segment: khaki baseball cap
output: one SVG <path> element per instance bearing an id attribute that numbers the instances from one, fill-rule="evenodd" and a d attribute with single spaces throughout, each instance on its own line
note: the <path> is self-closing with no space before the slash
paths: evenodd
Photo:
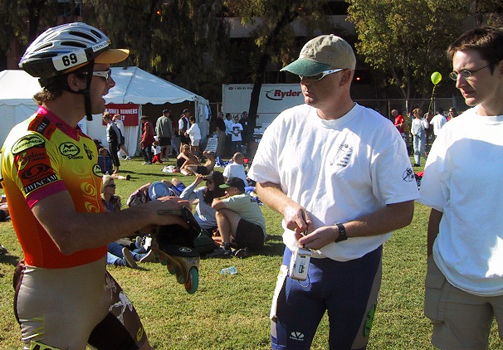
<path id="1" fill-rule="evenodd" d="M 342 37 L 331 34 L 329 35 L 322 35 L 308 41 L 304 46 L 301 51 L 298 59 L 280 70 L 282 71 L 288 71 L 294 74 L 304 76 L 314 76 L 332 68 L 347 69 L 354 70 L 356 65 L 356 58 L 352 47 Z"/>

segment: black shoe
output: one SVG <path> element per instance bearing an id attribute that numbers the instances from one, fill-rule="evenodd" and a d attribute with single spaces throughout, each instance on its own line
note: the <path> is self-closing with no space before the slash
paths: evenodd
<path id="1" fill-rule="evenodd" d="M 413 167 L 420 167 L 420 164 L 414 164 Z"/>
<path id="2" fill-rule="evenodd" d="M 241 249 L 239 249 L 234 252 L 234 256 L 235 256 L 242 259 L 246 258 L 250 256 L 250 254 L 247 247 Z"/>
<path id="3" fill-rule="evenodd" d="M 222 247 L 220 247 L 210 254 L 206 255 L 207 258 L 228 258 L 232 257 L 232 252 L 230 249 L 226 249 Z"/>

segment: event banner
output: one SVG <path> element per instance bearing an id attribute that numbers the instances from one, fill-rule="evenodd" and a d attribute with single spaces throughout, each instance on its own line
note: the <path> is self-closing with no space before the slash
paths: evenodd
<path id="1" fill-rule="evenodd" d="M 139 117 L 140 105 L 134 104 L 107 104 L 105 107 L 105 111 L 110 113 L 112 115 L 119 114 L 125 126 L 139 126 Z"/>

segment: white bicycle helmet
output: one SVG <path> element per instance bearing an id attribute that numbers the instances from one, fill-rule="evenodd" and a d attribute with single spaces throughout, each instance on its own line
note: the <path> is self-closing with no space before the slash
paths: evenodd
<path id="1" fill-rule="evenodd" d="M 27 49 L 20 61 L 19 67 L 34 77 L 45 79 L 51 78 L 68 72 L 93 61 L 97 63 L 117 63 L 122 61 L 127 58 L 129 51 L 127 50 L 108 49 L 111 43 L 108 37 L 104 33 L 92 26 L 79 22 L 74 22 L 50 28 L 38 36 Z"/>

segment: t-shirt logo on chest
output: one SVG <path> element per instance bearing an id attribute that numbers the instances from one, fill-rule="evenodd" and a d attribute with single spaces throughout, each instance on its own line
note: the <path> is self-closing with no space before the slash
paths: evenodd
<path id="1" fill-rule="evenodd" d="M 353 149 L 349 144 L 345 143 L 340 145 L 339 146 L 336 153 L 334 157 L 330 162 L 330 165 L 334 165 L 342 167 L 344 167 L 348 166 L 350 160 L 353 153 Z"/>

